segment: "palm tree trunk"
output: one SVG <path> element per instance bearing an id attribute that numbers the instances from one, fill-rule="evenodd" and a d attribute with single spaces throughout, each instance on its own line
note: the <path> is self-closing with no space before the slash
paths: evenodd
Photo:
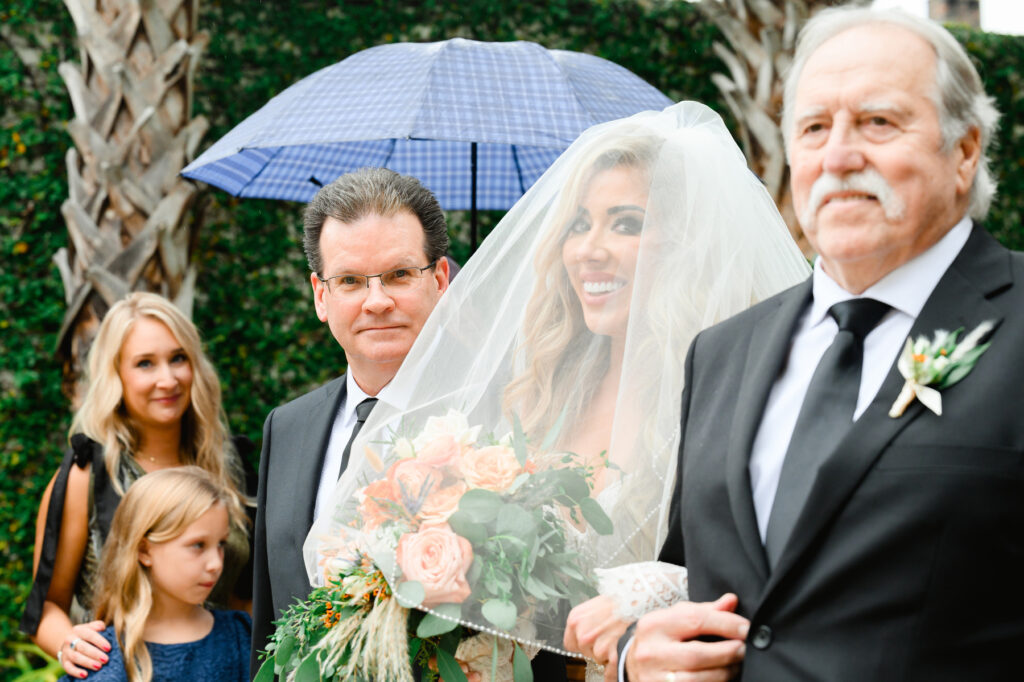
<path id="1" fill-rule="evenodd" d="M 56 349 L 64 364 L 64 391 L 76 408 L 82 396 L 84 362 L 102 316 L 113 303 L 136 289 L 165 294 L 190 316 L 196 272 L 189 262 L 196 227 L 189 213 L 197 188 L 178 174 L 195 151 L 208 126 L 204 117 L 192 117 L 193 75 L 208 35 L 196 30 L 198 0 L 64 0 L 79 33 L 81 66 L 65 62 L 58 69 L 69 91 L 75 117 L 67 126 L 75 144 L 65 155 L 70 195 L 61 208 L 69 233 L 69 246 L 53 255 L 64 285 L 67 308 Z"/>
<path id="2" fill-rule="evenodd" d="M 750 166 L 762 179 L 802 249 L 807 253 L 810 249 L 795 218 L 789 187 L 789 174 L 780 124 L 783 94 L 783 78 L 793 58 L 797 34 L 805 21 L 817 10 L 838 4 L 833 0 L 700 0 L 698 8 L 721 32 L 727 44 L 715 41 L 713 51 L 726 65 L 728 72 L 711 76 L 738 123 L 737 135 Z M 850 0 L 850 4 L 866 5 L 871 0 Z"/>

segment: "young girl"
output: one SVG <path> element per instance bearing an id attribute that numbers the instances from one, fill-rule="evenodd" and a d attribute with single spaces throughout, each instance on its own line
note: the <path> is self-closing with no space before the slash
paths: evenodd
<path id="1" fill-rule="evenodd" d="M 231 526 L 242 524 L 243 513 L 237 498 L 208 472 L 198 466 L 184 466 L 149 473 L 132 485 L 118 506 L 104 550 L 95 602 L 96 618 L 110 624 L 102 634 L 112 644 L 109 663 L 87 677 L 99 681 L 156 682 L 178 680 L 210 680 L 247 682 L 252 619 L 242 611 L 209 611 L 203 606 L 223 570 L 224 550 Z"/>

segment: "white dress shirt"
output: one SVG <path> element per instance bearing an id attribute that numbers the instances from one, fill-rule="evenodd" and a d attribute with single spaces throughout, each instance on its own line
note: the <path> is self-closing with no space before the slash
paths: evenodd
<path id="1" fill-rule="evenodd" d="M 893 308 L 865 338 L 860 390 L 854 416 L 855 421 L 873 400 L 902 348 L 914 322 L 938 283 L 967 241 L 972 228 L 971 220 L 965 216 L 938 242 L 926 251 L 891 272 L 858 296 L 845 291 L 823 270 L 820 259 L 816 261 L 812 277 L 812 303 L 796 325 L 785 370 L 774 383 L 754 442 L 748 466 L 760 536 L 763 543 L 783 463 L 804 398 L 817 365 L 838 332 L 838 325 L 826 311 L 835 303 L 859 297 L 871 298 L 884 302 Z M 618 680 L 625 680 L 625 661 L 633 641 L 633 637 L 624 645 L 618 665 Z"/>
<path id="2" fill-rule="evenodd" d="M 865 338 L 860 388 L 854 416 L 855 421 L 873 400 L 903 347 L 912 326 L 928 298 L 968 239 L 972 222 L 965 217 L 931 248 L 891 272 L 857 297 L 842 288 L 823 270 L 820 259 L 816 261 L 812 277 L 813 301 L 795 328 L 786 368 L 774 383 L 753 445 L 749 463 L 749 474 L 760 535 L 763 543 L 783 463 L 804 398 L 817 365 L 838 332 L 838 325 L 827 311 L 834 304 L 854 298 L 873 298 L 893 307 Z"/>
<path id="3" fill-rule="evenodd" d="M 319 517 L 322 510 L 330 501 L 338 480 L 343 453 L 356 422 L 356 407 L 364 400 L 371 397 L 358 386 L 350 371 L 346 376 L 346 394 L 336 414 L 326 452 L 314 507 L 314 523 Z M 376 397 L 380 398 L 386 392 L 386 385 Z"/>

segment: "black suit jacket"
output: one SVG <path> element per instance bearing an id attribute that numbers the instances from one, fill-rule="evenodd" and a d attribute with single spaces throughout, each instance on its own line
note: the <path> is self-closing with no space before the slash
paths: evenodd
<path id="1" fill-rule="evenodd" d="M 273 629 L 273 624 L 296 599 L 304 600 L 311 590 L 303 558 L 302 547 L 313 521 L 314 506 L 327 447 L 336 414 L 346 393 L 345 374 L 286 404 L 273 409 L 265 421 L 260 461 L 256 519 L 254 529 L 253 642 L 251 658 L 251 673 L 254 677 L 259 668 L 258 651 L 265 649 Z"/>
<path id="2" fill-rule="evenodd" d="M 770 390 L 787 357 L 792 332 L 812 293 L 808 281 L 698 335 L 687 357 L 677 489 L 662 559 L 688 566 L 691 600 L 706 601 L 734 591 L 739 597 L 738 612 L 751 620 L 742 680 L 1000 680 L 1021 678 L 1020 650 L 1024 642 L 1024 382 L 1024 255 L 1006 250 L 976 225 L 967 243 L 935 289 L 912 327 L 912 337 L 962 327 L 968 332 L 985 320 L 997 321 L 990 347 L 966 379 L 942 392 L 943 416 L 937 416 L 915 401 L 899 419 L 887 415 L 904 382 L 893 366 L 874 400 L 823 465 L 776 569 L 770 570 L 757 529 L 747 463 Z"/>

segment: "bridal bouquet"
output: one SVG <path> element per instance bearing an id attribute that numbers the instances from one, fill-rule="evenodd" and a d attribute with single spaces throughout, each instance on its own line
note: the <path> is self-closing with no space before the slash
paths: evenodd
<path id="1" fill-rule="evenodd" d="M 570 524 L 580 531 L 589 525 L 598 534 L 611 534 L 612 524 L 592 495 L 594 471 L 571 453 L 530 457 L 527 438 L 516 419 L 511 435 L 480 437 L 481 426 L 470 427 L 464 415 L 452 409 L 443 417 L 430 417 L 424 429 L 414 437 L 396 437 L 383 457 L 367 446 L 366 457 L 382 477 L 367 483 L 338 512 L 346 522 L 336 537 L 323 539 L 320 552 L 325 587 L 316 588 L 305 602 L 292 607 L 278 624 L 258 679 L 272 679 L 274 673 L 299 681 L 365 679 L 412 682 L 415 669 L 423 680 L 465 681 L 463 666 L 493 680 L 500 664 L 507 676 L 509 659 L 516 682 L 531 678 L 529 659 L 519 644 L 508 639 L 513 629 L 522 641 L 522 623 L 562 620 L 569 606 L 595 595 L 581 560 L 567 542 Z M 557 425 L 535 452 L 547 453 L 557 436 Z"/>

